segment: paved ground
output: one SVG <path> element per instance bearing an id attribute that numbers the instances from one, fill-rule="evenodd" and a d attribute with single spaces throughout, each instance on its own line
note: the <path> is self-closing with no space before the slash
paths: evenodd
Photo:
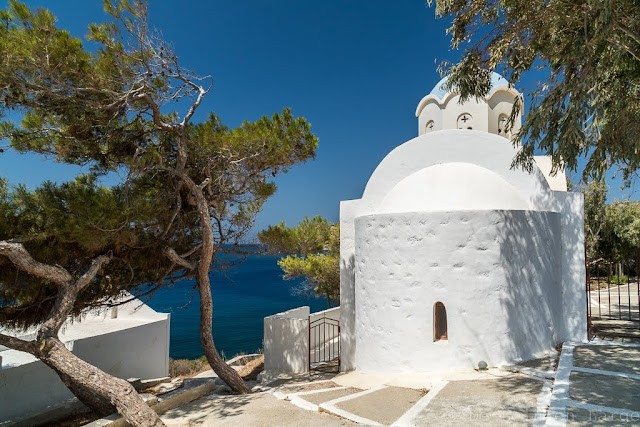
<path id="1" fill-rule="evenodd" d="M 565 344 L 558 363 L 557 354 L 502 369 L 451 374 L 446 378 L 436 378 L 422 375 L 386 377 L 353 373 L 336 377 L 331 381 L 293 382 L 279 379 L 270 391 L 244 396 L 209 396 L 161 416 L 168 426 L 318 426 L 326 427 L 354 425 L 353 421 L 377 425 L 410 426 L 515 426 L 546 425 L 575 427 L 600 426 L 640 426 L 640 365 L 640 345 L 599 341 L 589 344 Z"/>
<path id="2" fill-rule="evenodd" d="M 626 372 L 632 374 L 640 374 L 640 348 L 611 344 L 610 345 L 586 346 L 579 346 L 574 348 L 573 353 L 573 366 L 587 368 L 611 371 L 617 371 Z"/>
<path id="3" fill-rule="evenodd" d="M 327 402 L 341 397 L 357 393 L 363 390 L 356 388 L 349 388 L 341 388 L 341 389 L 322 392 L 301 396 L 302 399 L 311 403 L 318 405 L 321 403 Z"/>
<path id="4" fill-rule="evenodd" d="M 531 425 L 537 411 L 537 399 L 542 390 L 543 382 L 520 375 L 515 374 L 510 377 L 505 377 L 492 380 L 470 381 L 454 381 L 449 383 L 438 393 L 424 410 L 420 412 L 416 419 L 414 425 L 421 426 L 519 426 L 527 426 Z"/>
<path id="5" fill-rule="evenodd" d="M 377 422 L 383 425 L 390 425 L 398 419 L 412 407 L 416 404 L 419 399 L 423 397 L 425 393 L 419 390 L 397 387 L 387 387 L 368 394 L 336 404 L 338 408 L 361 417 Z"/>
<path id="6" fill-rule="evenodd" d="M 582 426 L 607 425 L 640 426 L 640 345 L 595 341 L 588 345 L 579 345 L 565 344 L 558 368 L 548 416 L 548 425 Z"/>
<path id="7" fill-rule="evenodd" d="M 277 399 L 269 393 L 251 394 L 253 395 L 220 397 L 212 396 L 199 399 L 178 409 L 167 412 L 161 417 L 167 426 L 182 426 L 259 427 L 274 426 L 293 427 L 308 426 L 329 427 L 354 425 L 356 424 L 328 414 L 308 411 L 297 407 L 285 401 Z"/>

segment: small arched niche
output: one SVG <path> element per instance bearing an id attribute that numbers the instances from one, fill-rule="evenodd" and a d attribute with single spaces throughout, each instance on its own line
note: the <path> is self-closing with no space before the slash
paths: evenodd
<path id="1" fill-rule="evenodd" d="M 498 120 L 498 134 L 506 138 L 510 139 L 511 135 L 511 132 L 507 130 L 508 116 L 508 115 L 503 113 L 499 115 Z"/>
<path id="2" fill-rule="evenodd" d="M 472 130 L 473 128 L 473 121 L 472 116 L 468 113 L 461 113 L 457 120 L 457 128 L 460 129 L 467 129 Z"/>
<path id="3" fill-rule="evenodd" d="M 447 318 L 446 309 L 442 302 L 436 302 L 434 306 L 434 341 L 448 340 Z"/>
<path id="4" fill-rule="evenodd" d="M 431 132 L 435 130 L 435 124 L 433 120 L 430 120 L 426 123 L 425 128 L 425 133 L 427 133 Z"/>

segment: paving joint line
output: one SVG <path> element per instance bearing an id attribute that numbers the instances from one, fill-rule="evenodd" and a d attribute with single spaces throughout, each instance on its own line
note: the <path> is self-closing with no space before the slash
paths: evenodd
<path id="1" fill-rule="evenodd" d="M 416 422 L 414 422 L 419 415 L 445 386 L 450 382 L 447 381 L 440 381 L 433 386 L 425 396 L 424 396 L 397 420 L 390 427 L 407 427 L 414 426 Z"/>
<path id="2" fill-rule="evenodd" d="M 327 412 L 341 417 L 355 422 L 361 424 L 367 425 L 380 426 L 381 424 L 373 420 L 362 417 L 339 408 L 336 405 L 345 401 L 351 400 L 383 389 L 388 386 L 380 385 L 368 390 L 345 396 L 340 397 L 327 402 L 322 403 L 319 405 L 319 410 L 323 410 Z"/>

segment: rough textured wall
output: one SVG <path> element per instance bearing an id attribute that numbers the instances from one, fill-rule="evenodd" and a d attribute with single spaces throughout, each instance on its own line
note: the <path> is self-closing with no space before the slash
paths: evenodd
<path id="1" fill-rule="evenodd" d="M 554 334 L 561 321 L 560 264 L 558 251 L 560 247 L 560 214 L 549 212 L 523 211 L 462 211 L 458 212 L 426 212 L 369 215 L 356 218 L 355 249 L 356 348 L 355 359 L 356 370 L 364 372 L 416 372 L 474 368 L 481 359 L 492 365 L 515 360 L 531 358 L 537 353 L 552 349 L 558 337 Z M 440 300 L 447 309 L 449 340 L 434 342 L 433 306 Z"/>

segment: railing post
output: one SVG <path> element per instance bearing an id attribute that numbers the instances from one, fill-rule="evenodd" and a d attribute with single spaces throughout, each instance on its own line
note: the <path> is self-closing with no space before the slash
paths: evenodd
<path id="1" fill-rule="evenodd" d="M 592 309 L 591 305 L 590 288 L 590 276 L 589 265 L 587 257 L 586 242 L 585 244 L 585 261 L 586 283 L 586 288 L 587 320 L 587 340 L 590 341 L 591 339 L 591 319 L 592 315 L 591 311 Z"/>

